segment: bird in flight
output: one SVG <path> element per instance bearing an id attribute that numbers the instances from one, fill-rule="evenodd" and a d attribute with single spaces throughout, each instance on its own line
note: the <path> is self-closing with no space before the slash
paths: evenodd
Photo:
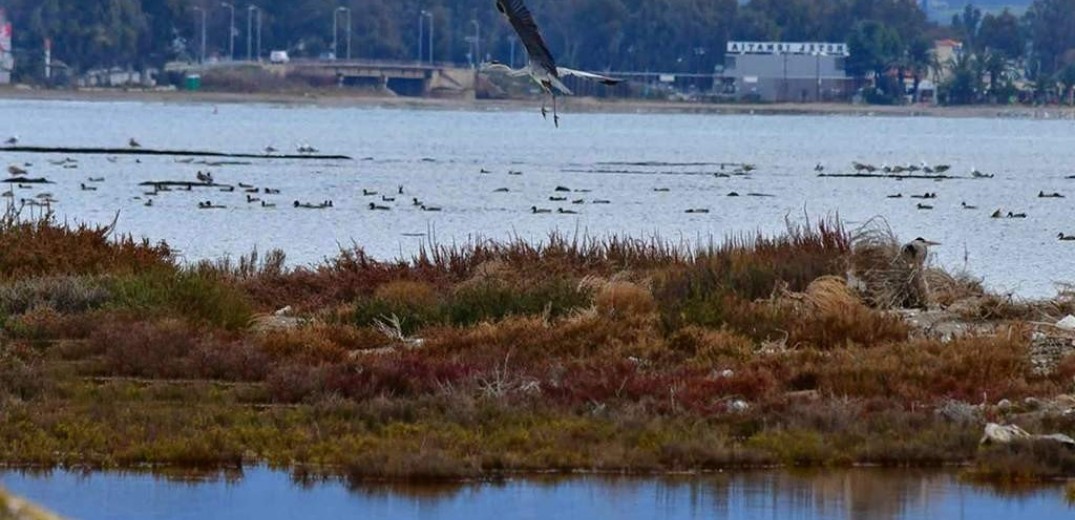
<path id="1" fill-rule="evenodd" d="M 571 91 L 560 79 L 565 76 L 575 76 L 609 85 L 618 84 L 623 80 L 602 75 L 557 66 L 530 12 L 522 0 L 496 0 L 496 6 L 499 12 L 505 16 L 525 46 L 528 57 L 528 64 L 520 69 L 513 69 L 506 65 L 494 61 L 480 67 L 483 72 L 501 72 L 513 77 L 529 76 L 552 98 L 554 125 L 558 127 L 559 118 L 556 107 L 556 95 L 572 95 Z M 546 102 L 543 98 L 542 115 L 547 118 Z"/>

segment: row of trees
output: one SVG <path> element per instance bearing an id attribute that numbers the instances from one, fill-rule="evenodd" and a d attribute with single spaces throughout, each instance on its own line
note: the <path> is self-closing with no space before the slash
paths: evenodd
<path id="1" fill-rule="evenodd" d="M 931 66 L 929 51 L 934 40 L 950 36 L 964 41 L 980 60 L 990 57 L 997 63 L 1025 58 L 1043 76 L 1054 75 L 1075 61 L 1075 0 L 1036 0 L 1022 18 L 1008 12 L 984 15 L 970 6 L 946 28 L 929 23 L 915 0 L 751 0 L 743 5 L 738 0 L 527 0 L 553 51 L 564 64 L 596 70 L 711 71 L 723 62 L 724 44 L 730 39 L 792 41 L 841 41 L 850 43 L 849 72 L 878 75 L 897 66 L 917 78 Z M 53 40 L 53 56 L 78 71 L 101 66 L 144 67 L 200 56 L 201 13 L 205 12 L 208 56 L 224 56 L 228 53 L 230 10 L 219 0 L 0 0 L 15 25 L 16 50 L 21 53 L 17 72 L 25 80 L 39 76 L 43 69 L 40 58 L 45 37 Z M 351 9 L 354 56 L 383 59 L 416 59 L 420 52 L 419 25 L 423 11 L 432 13 L 434 30 L 433 53 L 438 61 L 466 62 L 490 57 L 508 61 L 514 34 L 496 10 L 493 0 L 232 0 L 237 16 L 236 56 L 246 57 L 248 5 L 256 4 L 262 14 L 263 49 L 286 49 L 296 56 L 315 57 L 332 50 L 334 13 L 342 6 Z M 521 46 L 516 47 L 517 64 L 524 54 Z"/>
<path id="2" fill-rule="evenodd" d="M 964 53 L 951 63 L 936 65 L 947 66 L 951 74 L 947 93 L 949 102 L 959 104 L 987 101 L 1001 101 L 1011 98 L 1017 93 L 1014 80 L 1020 77 L 1028 79 L 1036 95 L 1040 97 L 1052 92 L 1070 94 L 1075 84 L 1075 0 L 1036 0 L 1022 18 L 1006 10 L 998 14 L 984 13 L 969 4 L 961 14 L 953 17 L 951 27 L 955 37 L 964 42 Z"/>

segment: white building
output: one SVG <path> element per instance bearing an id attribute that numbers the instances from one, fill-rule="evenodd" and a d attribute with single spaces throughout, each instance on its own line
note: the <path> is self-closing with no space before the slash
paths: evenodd
<path id="1" fill-rule="evenodd" d="M 741 100 L 769 102 L 809 102 L 842 100 L 850 95 L 851 80 L 844 71 L 848 50 L 847 45 L 843 43 L 813 42 L 747 42 L 729 41 L 726 49 L 722 91 Z"/>

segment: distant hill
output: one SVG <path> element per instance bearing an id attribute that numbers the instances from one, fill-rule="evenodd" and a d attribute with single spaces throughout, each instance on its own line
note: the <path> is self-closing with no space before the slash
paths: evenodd
<path id="1" fill-rule="evenodd" d="M 978 0 L 969 2 L 960 0 L 929 0 L 929 19 L 943 23 L 949 22 L 954 14 L 961 12 L 968 3 L 976 6 L 984 12 L 991 12 L 998 13 L 1007 8 L 1017 14 L 1023 14 L 1034 0 Z"/>

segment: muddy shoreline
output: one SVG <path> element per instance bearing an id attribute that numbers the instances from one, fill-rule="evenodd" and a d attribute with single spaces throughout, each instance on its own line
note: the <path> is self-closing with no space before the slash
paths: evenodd
<path id="1" fill-rule="evenodd" d="M 310 106 L 330 108 L 347 107 L 374 107 L 404 109 L 498 111 L 520 111 L 533 110 L 537 99 L 516 99 L 498 100 L 480 99 L 400 97 L 357 91 L 318 90 L 268 93 L 253 93 L 162 91 L 109 89 L 50 90 L 15 88 L 1 88 L 0 100 L 44 100 L 98 102 L 151 102 L 188 104 L 261 104 Z M 1023 106 L 981 106 L 949 107 L 925 105 L 887 106 L 832 103 L 723 104 L 668 101 L 605 99 L 581 97 L 565 99 L 564 111 L 577 113 L 652 114 L 775 115 L 928 117 L 1050 119 L 1075 119 L 1075 108 L 1056 106 L 1039 107 Z"/>

